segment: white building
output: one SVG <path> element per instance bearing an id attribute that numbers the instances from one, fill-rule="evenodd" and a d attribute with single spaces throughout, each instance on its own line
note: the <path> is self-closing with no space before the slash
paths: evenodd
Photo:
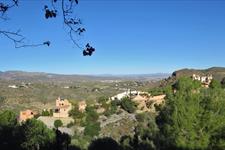
<path id="1" fill-rule="evenodd" d="M 193 73 L 192 78 L 193 80 L 197 80 L 199 81 L 204 85 L 202 86 L 208 87 L 211 82 L 213 78 L 212 75 L 202 76 L 194 74 Z"/>
<path id="2" fill-rule="evenodd" d="M 19 88 L 15 85 L 10 85 L 7 87 L 11 88 L 15 88 L 13 89 Z"/>
<path id="3" fill-rule="evenodd" d="M 125 97 L 136 96 L 140 94 L 146 93 L 144 92 L 138 91 L 134 90 L 136 91 L 131 91 L 129 88 L 128 90 L 122 93 L 120 93 L 112 97 L 111 96 L 111 100 L 120 100 Z"/>

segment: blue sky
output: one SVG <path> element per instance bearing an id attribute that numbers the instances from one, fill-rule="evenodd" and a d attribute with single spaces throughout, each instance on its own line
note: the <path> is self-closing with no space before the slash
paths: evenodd
<path id="1" fill-rule="evenodd" d="M 97 49 L 92 57 L 83 57 L 81 50 L 76 47 L 71 43 L 60 18 L 48 20 L 44 19 L 43 5 L 47 4 L 45 0 L 21 0 L 20 7 L 14 9 L 8 13 L 9 21 L 2 23 L 1 29 L 7 29 L 12 30 L 21 29 L 23 34 L 26 36 L 30 43 L 36 43 L 49 40 L 53 43 L 50 47 L 26 48 L 15 49 L 12 42 L 0 35 L 0 71 L 13 70 L 36 71 L 69 74 L 131 74 L 154 73 L 162 72 L 169 73 L 182 68 L 206 68 L 214 66 L 225 67 L 225 2 L 222 0 L 136 0 L 81 0 L 75 11 L 77 15 L 81 18 L 87 30 L 84 36 L 80 37 L 80 41 L 84 42 L 89 42 Z"/>

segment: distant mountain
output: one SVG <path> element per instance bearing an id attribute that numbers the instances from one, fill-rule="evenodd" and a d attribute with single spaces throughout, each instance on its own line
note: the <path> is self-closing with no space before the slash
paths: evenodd
<path id="1" fill-rule="evenodd" d="M 223 67 L 214 67 L 210 68 L 201 70 L 197 69 L 184 69 L 173 72 L 172 77 L 178 78 L 184 76 L 192 76 L 193 74 L 204 75 L 213 75 L 213 79 L 214 78 L 220 81 L 221 80 L 225 77 L 225 68 Z"/>
<path id="2" fill-rule="evenodd" d="M 51 73 L 35 72 L 14 71 L 13 71 L 8 71 L 4 72 L 0 72 L 0 79 L 5 80 L 10 80 L 36 82 L 49 82 L 47 81 L 54 82 L 64 82 L 83 81 L 100 81 L 105 80 L 123 80 L 121 81 L 128 80 L 142 81 L 149 80 L 159 80 L 165 78 L 166 78 L 170 75 L 168 74 L 161 73 L 153 74 L 148 74 L 122 75 L 71 75 L 55 74 Z"/>

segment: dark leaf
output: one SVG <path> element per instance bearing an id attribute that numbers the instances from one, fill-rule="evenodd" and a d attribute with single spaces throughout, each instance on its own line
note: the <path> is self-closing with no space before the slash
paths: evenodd
<path id="1" fill-rule="evenodd" d="M 52 13 L 54 18 L 55 16 L 56 18 L 56 13 Z"/>
<path id="2" fill-rule="evenodd" d="M 42 44 L 44 45 L 50 46 L 50 41 L 47 41 Z"/>
<path id="3" fill-rule="evenodd" d="M 83 56 L 87 56 L 88 54 L 89 53 L 85 50 L 83 50 Z"/>
<path id="4" fill-rule="evenodd" d="M 13 0 L 13 2 L 14 2 L 17 7 L 18 5 L 18 0 Z"/>
<path id="5" fill-rule="evenodd" d="M 48 19 L 49 18 L 49 14 L 47 13 L 45 13 L 45 18 Z"/>
<path id="6" fill-rule="evenodd" d="M 47 9 L 49 7 L 46 5 L 45 4 L 44 9 Z"/>
<path id="7" fill-rule="evenodd" d="M 87 43 L 86 46 L 86 48 L 83 52 L 83 56 L 91 56 L 95 50 L 95 48 L 91 47 L 89 43 Z"/>

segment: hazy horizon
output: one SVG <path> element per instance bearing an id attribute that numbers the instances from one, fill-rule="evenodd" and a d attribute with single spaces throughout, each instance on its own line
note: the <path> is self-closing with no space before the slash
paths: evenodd
<path id="1" fill-rule="evenodd" d="M 116 73 L 118 74 L 114 73 L 89 73 L 85 74 L 79 73 L 71 73 L 55 72 L 44 71 L 32 70 L 34 71 L 30 70 L 24 70 L 12 69 L 4 70 L 0 70 L 0 72 L 6 72 L 15 71 L 33 73 L 47 73 L 51 74 L 68 75 L 85 75 L 102 76 L 127 76 L 132 75 L 130 76 L 135 75 L 133 76 L 138 75 L 153 75 L 160 74 L 164 75 L 169 74 L 167 75 L 174 73 L 172 72 L 177 71 L 183 69 L 188 69 L 203 70 L 216 67 L 220 67 L 225 68 L 225 66 L 210 66 L 212 67 L 204 68 L 186 68 L 188 67 L 180 68 L 176 69 L 171 72 L 153 72 L 137 73 L 120 73 L 122 74 Z"/>
<path id="2" fill-rule="evenodd" d="M 85 74 L 79 73 L 70 73 L 56 72 L 42 71 L 32 70 L 34 71 L 28 70 L 20 70 L 14 69 L 10 69 L 8 70 L 0 70 L 0 72 L 11 72 L 11 71 L 15 72 L 13 71 L 18 72 L 16 71 L 20 72 L 35 73 L 47 73 L 52 74 L 67 75 L 83 75 L 104 76 L 104 75 L 109 76 L 121 76 L 125 75 L 123 76 L 130 75 L 147 75 L 162 74 L 172 74 L 172 72 L 153 72 L 147 73 L 149 72 L 143 73 L 123 73 L 119 74 L 113 73 L 98 73 L 100 74 L 94 73 L 89 73 Z"/>

